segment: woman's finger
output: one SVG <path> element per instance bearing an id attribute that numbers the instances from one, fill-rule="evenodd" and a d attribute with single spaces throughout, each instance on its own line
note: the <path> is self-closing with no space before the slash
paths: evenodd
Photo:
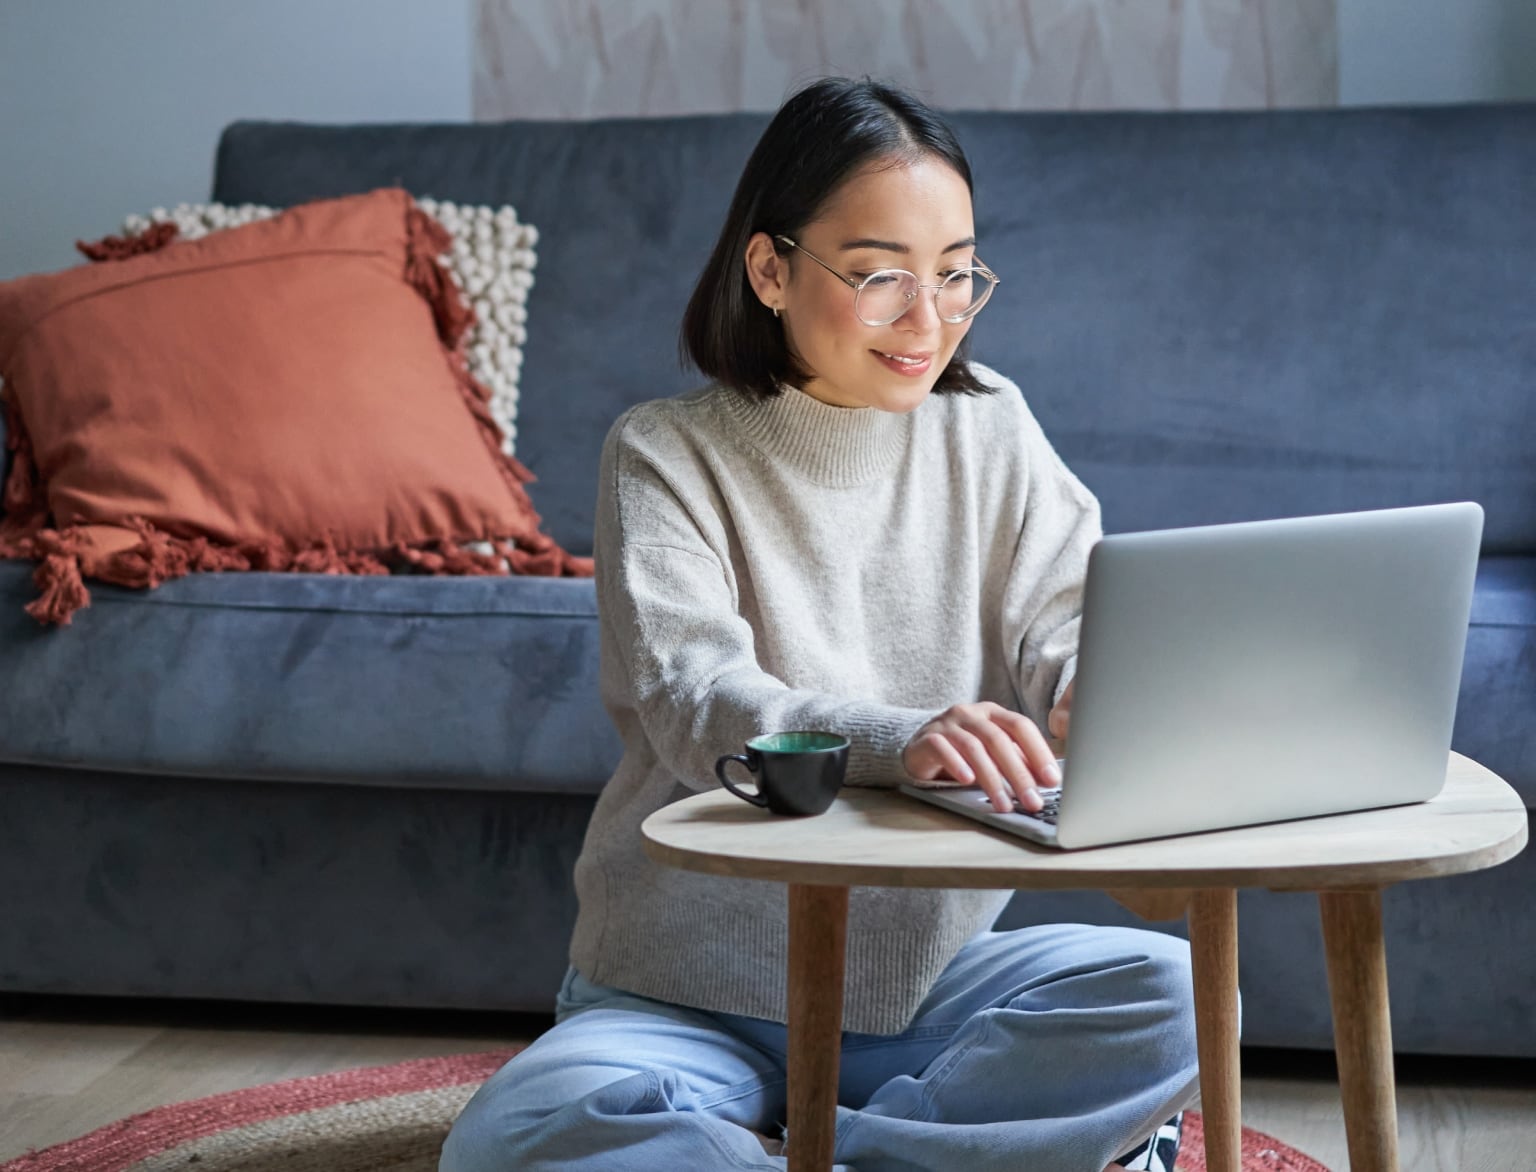
<path id="1" fill-rule="evenodd" d="M 1005 729 L 1021 755 L 1029 774 L 1029 784 L 1049 787 L 1058 785 L 1061 780 L 1054 753 L 1044 735 L 1035 723 L 1021 714 L 1002 709 L 993 719 L 1001 727 Z"/>
<path id="2" fill-rule="evenodd" d="M 972 770 L 976 785 L 984 791 L 998 812 L 1010 812 L 1013 808 L 1013 788 L 1000 771 L 988 746 L 970 728 L 956 728 L 946 734 Z"/>
<path id="3" fill-rule="evenodd" d="M 1043 803 L 1036 791 L 1036 783 L 1022 746 L 1015 739 L 1009 728 L 998 721 L 1000 713 L 989 713 L 987 719 L 970 730 L 985 743 L 994 763 L 1009 787 L 1010 808 L 1015 797 L 1026 809 L 1037 810 Z"/>
<path id="4" fill-rule="evenodd" d="M 928 740 L 944 772 L 953 780 L 966 784 L 973 784 L 976 780 L 974 772 L 966 762 L 964 758 L 944 734 L 934 733 Z"/>
<path id="5" fill-rule="evenodd" d="M 1058 707 L 1052 709 L 1048 717 L 1048 729 L 1052 737 L 1059 741 L 1065 741 L 1068 735 L 1070 719 L 1070 710 Z"/>
<path id="6" fill-rule="evenodd" d="M 1071 717 L 1071 712 L 1076 680 L 1075 678 L 1069 682 L 1057 704 L 1051 709 L 1047 719 L 1047 727 L 1052 736 L 1059 741 L 1065 741 L 1068 735 Z"/>

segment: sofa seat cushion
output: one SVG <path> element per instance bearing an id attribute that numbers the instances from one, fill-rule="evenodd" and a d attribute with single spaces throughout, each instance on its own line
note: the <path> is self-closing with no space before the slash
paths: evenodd
<path id="1" fill-rule="evenodd" d="M 21 607 L 33 592 L 30 564 L 0 562 L 0 686 L 7 698 L 0 727 L 0 761 L 176 775 L 520 791 L 597 792 L 617 762 L 621 747 L 597 695 L 598 633 L 594 586 L 590 580 L 531 578 L 356 577 L 283 573 L 195 574 L 148 592 L 102 586 L 70 629 L 42 629 Z"/>
<path id="2" fill-rule="evenodd" d="M 1452 747 L 1497 772 L 1520 793 L 1527 807 L 1536 810 L 1536 556 L 1483 557 L 1478 571 Z"/>
<path id="3" fill-rule="evenodd" d="M 620 745 L 598 697 L 596 594 L 591 580 L 524 578 L 349 577 L 281 574 L 193 575 L 146 593 L 104 586 L 68 631 L 40 629 L 16 604 L 31 594 L 30 566 L 0 562 L 0 677 L 8 718 L 0 726 L 0 760 L 120 771 L 485 789 L 596 793 L 618 760 Z M 1501 774 L 1536 809 L 1536 557 L 1483 558 L 1478 570 L 1453 747 Z"/>

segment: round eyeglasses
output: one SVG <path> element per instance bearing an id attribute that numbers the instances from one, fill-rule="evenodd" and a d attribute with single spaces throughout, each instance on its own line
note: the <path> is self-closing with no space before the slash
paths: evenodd
<path id="1" fill-rule="evenodd" d="M 915 274 L 903 269 L 881 269 L 859 280 L 838 271 L 786 235 L 777 235 L 775 239 L 800 251 L 855 290 L 855 313 L 864 324 L 874 327 L 891 324 L 908 312 L 922 289 L 932 290 L 937 314 L 944 322 L 955 324 L 969 319 L 981 310 L 1000 281 L 996 274 L 982 266 L 970 266 L 949 272 L 938 285 L 923 285 Z"/>

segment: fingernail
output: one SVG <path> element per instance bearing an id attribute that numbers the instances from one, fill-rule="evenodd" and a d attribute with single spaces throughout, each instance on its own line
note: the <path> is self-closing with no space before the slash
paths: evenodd
<path id="1" fill-rule="evenodd" d="M 1047 771 L 1048 776 L 1059 786 L 1063 779 L 1059 766 L 1053 761 L 1048 764 Z"/>

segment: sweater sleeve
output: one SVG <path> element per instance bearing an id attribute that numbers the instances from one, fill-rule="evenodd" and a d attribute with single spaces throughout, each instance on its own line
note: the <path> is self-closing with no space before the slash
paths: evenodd
<path id="1" fill-rule="evenodd" d="M 1017 694 L 1022 698 L 1024 713 L 1045 730 L 1048 714 L 1075 674 L 1084 585 L 1089 554 L 1102 533 L 1099 503 L 1090 490 L 1066 467 L 1026 406 L 1022 426 L 1026 462 L 1024 519 L 1005 597 L 1005 620 Z"/>
<path id="2" fill-rule="evenodd" d="M 680 783 L 699 792 L 718 786 L 712 767 L 720 755 L 739 751 L 748 738 L 774 731 L 819 730 L 845 735 L 851 742 L 847 778 L 849 785 L 893 785 L 910 779 L 899 759 L 912 734 L 936 713 L 791 687 L 762 669 L 756 660 L 753 628 L 739 613 L 735 584 L 719 529 L 694 491 L 685 495 L 656 461 L 641 456 L 625 443 L 622 418 L 605 446 L 596 522 L 596 574 L 600 609 L 616 662 L 604 666 L 605 682 L 620 689 L 619 703 L 634 709 L 645 736 L 660 761 Z"/>

